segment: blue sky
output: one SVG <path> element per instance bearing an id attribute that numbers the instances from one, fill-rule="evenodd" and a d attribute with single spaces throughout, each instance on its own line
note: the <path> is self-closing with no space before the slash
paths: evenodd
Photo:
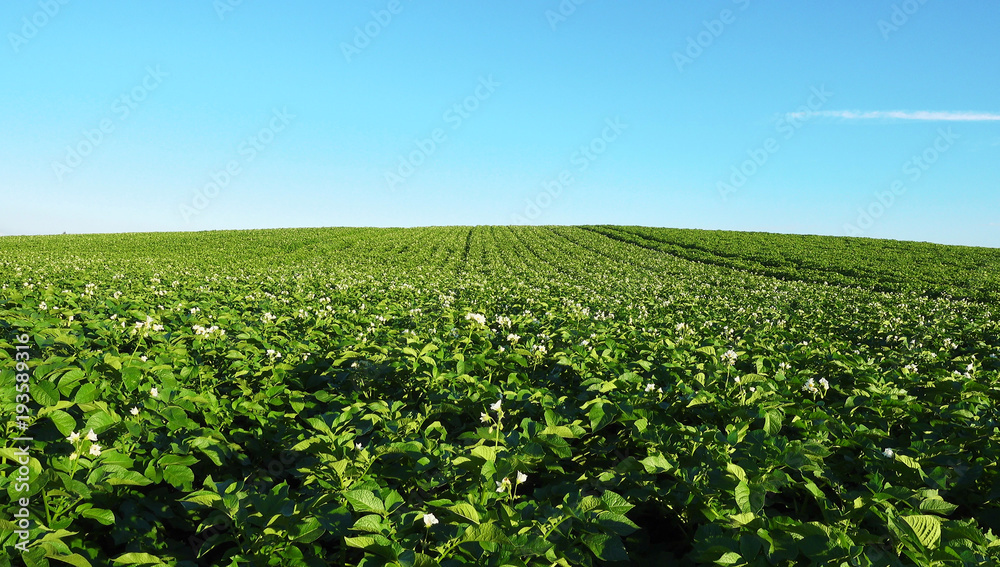
<path id="1" fill-rule="evenodd" d="M 687 2 L 581 0 L 437 2 L 406 0 L 265 2 L 245 0 L 136 1 L 6 0 L 0 7 L 0 77 L 0 190 L 3 194 L 2 234 L 162 231 L 314 226 L 405 226 L 471 224 L 619 224 L 860 236 L 1000 247 L 1000 4 L 970 0 L 810 2 L 742 0 Z"/>

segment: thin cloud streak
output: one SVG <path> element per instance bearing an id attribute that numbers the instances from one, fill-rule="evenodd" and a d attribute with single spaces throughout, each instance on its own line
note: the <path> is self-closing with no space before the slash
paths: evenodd
<path id="1" fill-rule="evenodd" d="M 826 111 L 803 111 L 786 114 L 789 118 L 804 119 L 816 117 L 841 118 L 847 120 L 869 120 L 884 119 L 927 121 L 962 121 L 966 122 L 989 121 L 1000 121 L 1000 114 L 984 112 L 952 111 L 862 111 L 840 110 L 830 110 Z"/>

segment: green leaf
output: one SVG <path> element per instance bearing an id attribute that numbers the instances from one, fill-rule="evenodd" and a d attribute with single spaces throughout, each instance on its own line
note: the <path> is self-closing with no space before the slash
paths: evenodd
<path id="1" fill-rule="evenodd" d="M 36 403 L 43 407 L 55 405 L 59 400 L 59 393 L 56 387 L 53 383 L 45 381 L 40 381 L 31 385 L 30 392 Z"/>
<path id="2" fill-rule="evenodd" d="M 121 370 L 121 362 L 119 357 L 115 356 L 110 353 L 106 353 L 103 358 L 104 362 L 111 367 L 117 370 Z"/>
<path id="3" fill-rule="evenodd" d="M 344 493 L 344 496 L 356 511 L 360 513 L 375 513 L 383 516 L 387 513 L 384 504 L 371 490 L 353 490 Z"/>
<path id="4" fill-rule="evenodd" d="M 69 556 L 72 552 L 69 547 L 60 539 L 53 539 L 46 542 L 37 544 L 39 547 L 45 550 L 45 555 L 49 557 L 56 556 Z"/>
<path id="5" fill-rule="evenodd" d="M 54 531 L 46 533 L 39 541 L 42 542 L 46 542 L 60 540 L 65 537 L 74 535 L 78 532 L 73 532 L 63 529 L 59 529 Z"/>
<path id="6" fill-rule="evenodd" d="M 60 377 L 57 383 L 57 386 L 60 392 L 68 396 L 74 385 L 87 377 L 83 369 L 75 368 L 68 371 Z"/>
<path id="7" fill-rule="evenodd" d="M 189 455 L 183 455 L 165 454 L 157 462 L 158 466 L 165 467 L 172 465 L 189 466 L 196 464 L 199 460 L 197 458 Z"/>
<path id="8" fill-rule="evenodd" d="M 480 542 L 487 542 L 506 545 L 510 545 L 510 540 L 499 527 L 492 523 L 473 525 L 465 531 L 461 539 L 461 542 L 475 541 Z"/>
<path id="9" fill-rule="evenodd" d="M 192 493 L 183 498 L 182 501 L 194 503 L 205 506 L 211 506 L 214 502 L 221 501 L 222 497 L 215 493 L 210 491 L 203 491 L 205 490 Z"/>
<path id="10" fill-rule="evenodd" d="M 446 509 L 460 516 L 469 520 L 475 524 L 480 524 L 480 515 L 474 506 L 466 502 L 460 502 Z"/>
<path id="11" fill-rule="evenodd" d="M 941 520 L 937 516 L 925 515 L 912 515 L 910 516 L 903 516 L 902 520 L 907 523 L 917 536 L 921 544 L 928 549 L 932 549 L 937 546 L 941 538 Z"/>
<path id="12" fill-rule="evenodd" d="M 568 442 L 564 439 L 556 435 L 548 434 L 539 434 L 537 437 L 538 442 L 543 444 L 555 454 L 561 458 L 566 459 L 572 458 L 572 451 Z"/>
<path id="13" fill-rule="evenodd" d="M 605 530 L 623 536 L 629 535 L 640 528 L 625 516 L 617 513 L 605 511 L 598 514 L 596 523 Z"/>
<path id="14" fill-rule="evenodd" d="M 304 543 L 310 543 L 322 536 L 325 532 L 318 519 L 314 517 L 309 517 L 304 520 L 297 521 L 289 528 L 288 533 L 292 541 Z"/>
<path id="15" fill-rule="evenodd" d="M 111 485 L 136 486 L 145 486 L 150 484 L 153 482 L 140 473 L 135 471 L 123 471 L 114 473 L 106 479 L 106 482 Z"/>
<path id="16" fill-rule="evenodd" d="M 560 425 L 554 426 L 550 425 L 545 428 L 541 433 L 543 435 L 551 434 L 552 435 L 556 435 L 564 439 L 569 438 L 574 438 L 576 437 L 572 430 L 569 427 Z"/>
<path id="17" fill-rule="evenodd" d="M 112 525 L 115 521 L 115 517 L 112 511 L 104 509 L 91 508 L 84 511 L 80 514 L 84 517 L 94 519 L 104 525 Z"/>
<path id="18" fill-rule="evenodd" d="M 126 391 L 133 392 L 138 389 L 141 377 L 141 369 L 133 366 L 122 368 L 121 373 L 123 386 Z"/>
<path id="19" fill-rule="evenodd" d="M 117 465 L 126 469 L 132 468 L 134 461 L 128 456 L 123 454 L 116 449 L 111 449 L 102 451 L 102 465 Z"/>
<path id="20" fill-rule="evenodd" d="M 156 556 L 146 553 L 132 552 L 134 553 L 126 553 L 112 560 L 114 563 L 122 565 L 167 565 Z"/>
<path id="21" fill-rule="evenodd" d="M 76 428 L 76 420 L 67 412 L 60 410 L 56 410 L 49 413 L 49 416 L 58 431 L 63 435 L 68 437 Z"/>
<path id="22" fill-rule="evenodd" d="M 766 413 L 765 420 L 764 431 L 771 436 L 776 436 L 780 431 L 782 424 L 782 418 L 780 413 L 775 411 Z"/>
<path id="23" fill-rule="evenodd" d="M 605 508 L 609 511 L 618 514 L 625 514 L 635 506 L 630 503 L 622 496 L 610 490 L 606 490 L 601 496 L 601 500 Z"/>
<path id="24" fill-rule="evenodd" d="M 88 431 L 92 429 L 99 434 L 116 422 L 109 414 L 102 410 L 95 410 L 88 418 L 83 429 L 83 430 Z"/>
<path id="25" fill-rule="evenodd" d="M 732 474 L 740 481 L 745 483 L 748 479 L 746 474 L 743 468 L 733 463 L 727 463 L 727 471 Z"/>
<path id="26" fill-rule="evenodd" d="M 743 558 L 741 557 L 739 553 L 733 552 L 725 552 L 722 556 L 715 560 L 716 565 L 734 565 L 738 563 L 743 562 Z"/>
<path id="27" fill-rule="evenodd" d="M 54 405 L 39 409 L 37 415 L 39 418 L 44 416 L 51 412 L 59 410 L 63 410 L 72 406 L 77 405 L 73 402 L 68 400 L 60 400 Z"/>
<path id="28" fill-rule="evenodd" d="M 920 471 L 921 467 L 919 463 L 915 460 L 908 456 L 897 453 L 895 455 L 895 460 L 901 463 L 910 468 Z"/>
<path id="29" fill-rule="evenodd" d="M 384 503 L 386 510 L 390 512 L 394 511 L 397 507 L 405 502 L 405 500 L 398 492 L 394 491 L 389 491 L 384 498 Z"/>
<path id="30" fill-rule="evenodd" d="M 619 536 L 615 535 L 599 534 L 587 534 L 582 538 L 584 543 L 591 551 L 595 556 L 604 561 L 628 561 L 628 556 Z"/>
<path id="31" fill-rule="evenodd" d="M 380 533 L 384 528 L 383 518 L 377 514 L 371 514 L 360 517 L 351 528 L 353 530 L 371 533 Z"/>
<path id="32" fill-rule="evenodd" d="M 359 548 L 389 560 L 395 561 L 402 549 L 399 545 L 392 542 L 382 535 L 367 535 L 356 537 L 345 537 L 344 542 L 351 547 Z"/>
<path id="33" fill-rule="evenodd" d="M 545 408 L 545 411 L 541 414 L 545 419 L 545 424 L 548 428 L 554 425 L 559 425 L 561 419 L 557 413 L 553 409 L 549 408 Z"/>
<path id="34" fill-rule="evenodd" d="M 194 481 L 194 473 L 189 467 L 180 465 L 171 465 L 164 468 L 163 477 L 165 481 L 178 488 L 182 488 Z"/>
<path id="35" fill-rule="evenodd" d="M 76 567 L 92 567 L 92 564 L 84 557 L 75 553 L 70 555 L 52 555 L 46 554 L 46 558 L 49 559 L 55 560 L 72 565 Z"/>
<path id="36" fill-rule="evenodd" d="M 692 407 L 700 405 L 713 403 L 716 397 L 709 392 L 702 390 L 697 393 L 694 397 L 688 404 L 688 407 Z"/>
<path id="37" fill-rule="evenodd" d="M 806 480 L 804 484 L 805 488 L 819 500 L 823 501 L 827 499 L 826 495 L 822 491 L 814 482 L 810 480 Z"/>
<path id="38" fill-rule="evenodd" d="M 475 447 L 471 450 L 471 454 L 488 462 L 496 462 L 496 456 L 499 450 L 497 447 L 480 445 Z"/>
<path id="39" fill-rule="evenodd" d="M 649 456 L 641 460 L 640 462 L 648 473 L 653 474 L 668 472 L 674 468 L 672 464 L 662 455 L 657 455 L 653 456 Z"/>
<path id="40" fill-rule="evenodd" d="M 583 498 L 579 504 L 577 509 L 582 513 L 585 513 L 602 507 L 603 501 L 599 498 L 592 495 L 588 495 Z"/>
<path id="41" fill-rule="evenodd" d="M 607 425 L 611 420 L 610 418 L 604 410 L 605 404 L 602 402 L 596 402 L 590 409 L 589 414 L 589 418 L 591 422 L 591 430 L 595 432 Z"/>
<path id="42" fill-rule="evenodd" d="M 98 397 L 98 390 L 96 385 L 88 382 L 80 386 L 74 397 L 74 402 L 78 404 L 89 403 L 93 402 Z"/>
<path id="43" fill-rule="evenodd" d="M 21 553 L 21 559 L 23 560 L 25 567 L 49 567 L 50 563 L 45 558 L 46 550 L 38 545 L 37 547 L 29 548 L 27 553 Z M 0 557 L 6 557 L 6 555 L 0 555 Z"/>
<path id="44" fill-rule="evenodd" d="M 313 428 L 326 435 L 330 437 L 335 437 L 336 435 L 332 430 L 327 422 L 323 418 L 319 417 L 313 417 L 306 420 Z"/>
<path id="45" fill-rule="evenodd" d="M 961 521 L 953 521 L 948 522 L 942 526 L 947 535 L 946 540 L 950 541 L 954 539 L 967 539 L 978 545 L 987 545 L 987 539 L 977 525 L 975 520 Z M 996 545 L 1000 545 L 1000 540 L 994 540 Z"/>
<path id="46" fill-rule="evenodd" d="M 743 513 L 752 513 L 752 506 L 750 500 L 751 491 L 749 485 L 744 481 L 740 481 L 734 492 L 737 505 Z"/>
<path id="47" fill-rule="evenodd" d="M 921 511 L 932 512 L 944 515 L 948 515 L 955 511 L 958 507 L 957 505 L 949 503 L 940 498 L 930 498 L 921 502 L 919 508 Z"/>

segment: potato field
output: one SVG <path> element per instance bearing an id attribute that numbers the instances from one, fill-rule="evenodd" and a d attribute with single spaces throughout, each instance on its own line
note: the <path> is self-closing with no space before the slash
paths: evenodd
<path id="1" fill-rule="evenodd" d="M 349 228 L 0 237 L 0 408 L 4 440 L 0 455 L 0 566 L 538 566 L 1000 566 L 1000 250 L 864 239 L 608 226 L 479 227 Z"/>

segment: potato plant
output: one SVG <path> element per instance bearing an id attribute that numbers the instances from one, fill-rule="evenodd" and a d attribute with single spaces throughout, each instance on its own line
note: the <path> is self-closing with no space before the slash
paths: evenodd
<path id="1" fill-rule="evenodd" d="M 189 233 L 0 238 L 0 409 L 4 439 L 0 467 L 0 565 L 441 566 L 719 565 L 724 566 L 952 566 L 1000 564 L 1000 424 L 999 250 L 853 239 L 597 226 L 291 229 Z M 19 429 L 18 375 L 28 375 L 30 426 Z M 28 482 L 18 482 L 20 437 L 29 436 Z M 16 524 L 22 497 L 30 500 L 28 530 Z M 22 336 L 30 357 L 22 373 L 16 355 Z"/>

